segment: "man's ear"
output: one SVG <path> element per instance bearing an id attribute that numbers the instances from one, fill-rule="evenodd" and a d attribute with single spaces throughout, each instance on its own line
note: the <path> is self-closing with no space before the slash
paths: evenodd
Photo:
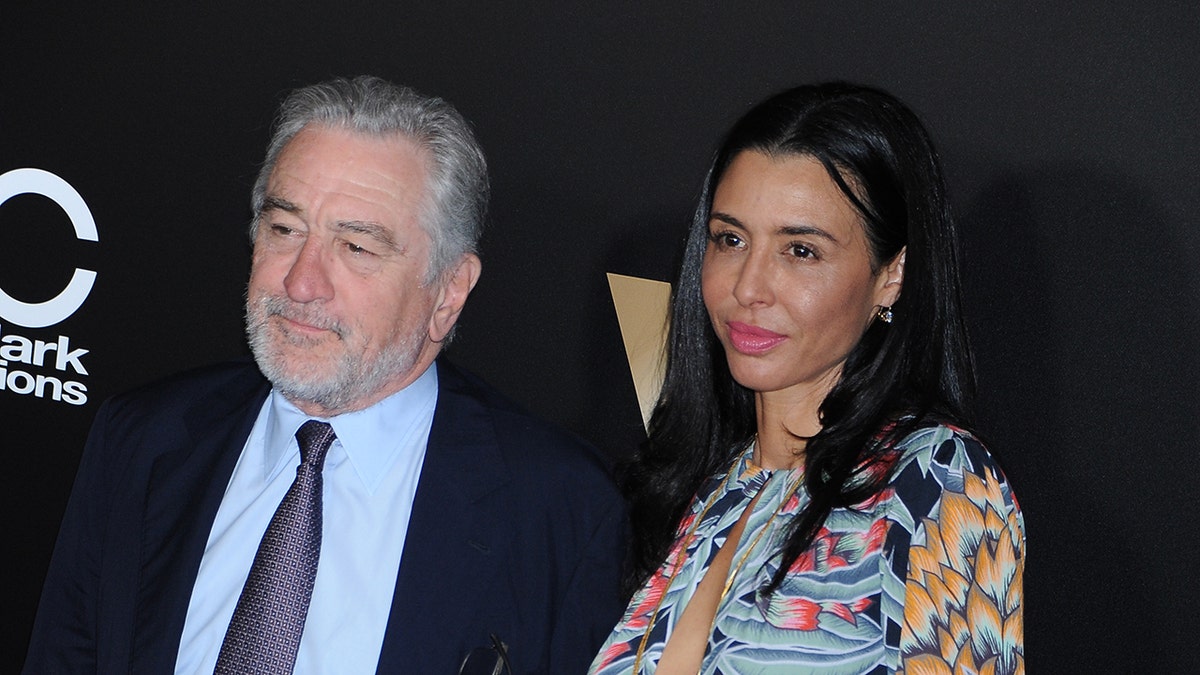
<path id="1" fill-rule="evenodd" d="M 480 278 L 482 267 L 479 257 L 471 252 L 462 257 L 441 283 L 438 295 L 438 303 L 430 319 L 429 328 L 429 338 L 436 343 L 440 343 L 450 334 L 465 304 L 467 297 Z"/>
<path id="2" fill-rule="evenodd" d="M 876 305 L 882 307 L 889 307 L 895 304 L 900 296 L 903 284 L 906 250 L 904 246 L 887 264 L 878 277 L 876 293 Z"/>

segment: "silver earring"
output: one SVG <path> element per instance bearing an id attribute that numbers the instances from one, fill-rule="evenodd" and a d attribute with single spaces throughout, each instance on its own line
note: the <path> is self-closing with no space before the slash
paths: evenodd
<path id="1" fill-rule="evenodd" d="M 876 313 L 877 318 L 884 323 L 890 324 L 893 322 L 894 316 L 891 306 L 880 306 Z"/>

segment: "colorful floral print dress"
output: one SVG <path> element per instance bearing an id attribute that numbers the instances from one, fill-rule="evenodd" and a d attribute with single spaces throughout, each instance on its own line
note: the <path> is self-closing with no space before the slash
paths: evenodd
<path id="1" fill-rule="evenodd" d="M 984 673 L 1000 675 L 1024 672 L 1022 589 L 1025 538 L 1022 516 L 1007 481 L 986 449 L 971 435 L 946 425 L 917 430 L 895 446 L 897 465 L 886 490 L 855 508 L 833 510 L 811 548 L 794 563 L 779 590 L 768 596 L 758 593 L 779 567 L 777 552 L 789 519 L 807 503 L 800 469 L 767 471 L 752 464 L 749 449 L 729 471 L 704 485 L 679 528 L 677 540 L 665 563 L 636 595 L 589 670 L 604 675 L 654 673 L 667 639 L 712 560 L 748 504 L 761 492 L 732 559 L 728 589 L 720 601 L 700 672 L 745 675 L 757 673 Z"/>

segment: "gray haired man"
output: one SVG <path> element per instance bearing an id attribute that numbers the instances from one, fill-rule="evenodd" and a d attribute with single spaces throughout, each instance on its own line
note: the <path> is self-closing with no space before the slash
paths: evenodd
<path id="1" fill-rule="evenodd" d="M 465 120 L 447 103 L 371 77 L 334 80 L 295 91 L 285 101 L 253 194 L 253 261 L 246 302 L 247 333 L 254 360 L 214 366 L 166 380 L 105 402 L 90 435 L 47 578 L 25 672 L 375 672 L 451 673 L 482 666 L 486 672 L 582 673 L 621 610 L 618 583 L 625 528 L 625 508 L 598 455 L 584 443 L 527 414 L 440 355 L 482 270 L 476 249 L 489 193 L 484 158 Z"/>

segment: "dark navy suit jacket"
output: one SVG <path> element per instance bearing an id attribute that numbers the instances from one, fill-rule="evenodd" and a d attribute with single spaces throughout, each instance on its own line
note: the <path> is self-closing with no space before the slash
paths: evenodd
<path id="1" fill-rule="evenodd" d="M 426 455 L 417 489 L 378 670 L 383 673 L 453 674 L 469 649 L 488 646 L 491 632 L 507 644 L 515 673 L 582 674 L 622 610 L 618 584 L 626 527 L 625 506 L 594 449 L 520 410 L 489 387 L 443 360 L 438 361 L 439 394 Z M 257 369 L 248 361 L 222 365 L 177 377 L 110 400 L 101 407 L 90 435 L 56 546 L 36 618 L 25 673 L 172 673 L 191 592 L 209 532 L 233 468 L 270 387 Z"/>

